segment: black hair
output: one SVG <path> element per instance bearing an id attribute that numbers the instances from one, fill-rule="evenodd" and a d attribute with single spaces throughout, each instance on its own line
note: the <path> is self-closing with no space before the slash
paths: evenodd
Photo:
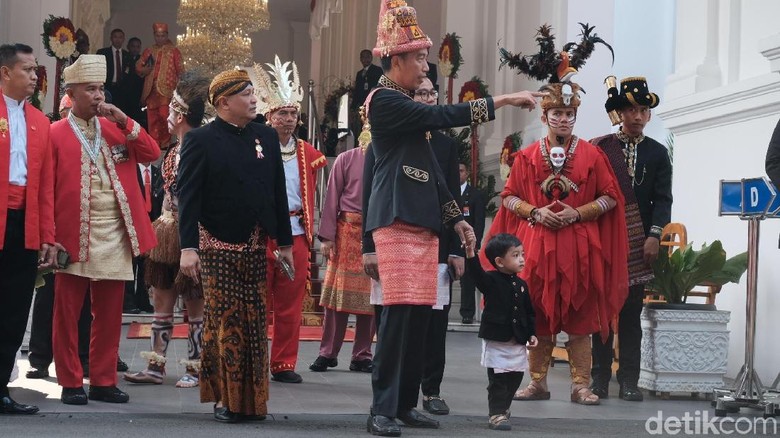
<path id="1" fill-rule="evenodd" d="M 202 125 L 203 120 L 205 113 L 205 105 L 208 98 L 208 90 L 210 83 L 210 79 L 196 70 L 187 70 L 181 77 L 177 86 L 176 90 L 188 107 L 188 113 L 185 118 L 189 126 L 196 128 Z"/>
<path id="2" fill-rule="evenodd" d="M 504 257 L 511 248 L 523 245 L 521 242 L 516 236 L 506 233 L 501 233 L 494 236 L 490 239 L 485 247 L 485 254 L 487 258 L 494 267 L 498 268 L 495 263 L 495 258 L 500 257 Z"/>
<path id="3" fill-rule="evenodd" d="M 362 50 L 361 50 L 360 54 L 361 58 L 363 54 L 366 53 L 367 53 L 373 57 L 373 54 L 371 50 L 369 49 L 364 49 Z"/>
<path id="4" fill-rule="evenodd" d="M 392 57 L 390 56 L 386 56 L 388 57 L 381 57 L 380 60 L 380 64 L 382 68 L 385 73 L 389 72 L 391 69 L 392 64 L 391 61 Z"/>
<path id="5" fill-rule="evenodd" d="M 133 42 L 136 41 L 138 41 L 139 44 L 141 44 L 141 42 L 140 38 L 136 37 L 131 37 L 128 41 L 127 43 L 128 45 Z"/>
<path id="6" fill-rule="evenodd" d="M 27 54 L 32 54 L 33 50 L 31 46 L 19 43 L 14 44 L 6 44 L 0 45 L 0 67 L 4 66 L 5 67 L 12 68 L 18 61 L 18 53 Z"/>
<path id="7" fill-rule="evenodd" d="M 116 28 L 112 30 L 111 29 L 110 36 L 112 36 L 116 33 L 120 33 L 124 34 L 124 32 L 123 30 L 119 28 Z"/>

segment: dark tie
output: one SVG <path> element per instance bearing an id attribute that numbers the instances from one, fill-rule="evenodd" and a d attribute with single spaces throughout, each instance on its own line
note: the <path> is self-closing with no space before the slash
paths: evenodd
<path id="1" fill-rule="evenodd" d="M 120 55 L 120 51 L 119 49 L 115 49 L 115 58 L 114 62 L 115 74 L 115 79 L 116 77 L 115 83 L 117 83 L 121 80 L 122 74 L 122 68 Z"/>
<path id="2" fill-rule="evenodd" d="M 147 213 L 151 212 L 152 207 L 151 192 L 151 180 L 150 171 L 148 167 L 144 171 L 144 177 L 145 199 L 145 205 Z"/>

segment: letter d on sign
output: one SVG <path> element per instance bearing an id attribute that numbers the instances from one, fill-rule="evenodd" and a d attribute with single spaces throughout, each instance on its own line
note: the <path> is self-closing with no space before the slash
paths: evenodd
<path id="1" fill-rule="evenodd" d="M 758 190 L 756 187 L 751 187 L 750 190 L 750 201 L 751 207 L 756 207 L 758 204 L 759 197 Z"/>

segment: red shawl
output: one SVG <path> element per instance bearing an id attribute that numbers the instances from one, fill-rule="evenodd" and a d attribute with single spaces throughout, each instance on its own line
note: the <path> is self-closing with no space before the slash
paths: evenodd
<path id="1" fill-rule="evenodd" d="M 556 231 L 547 228 L 539 224 L 534 226 L 507 209 L 502 205 L 484 241 L 501 232 L 515 234 L 524 244 L 526 264 L 520 275 L 528 282 L 535 309 L 546 316 L 550 324 L 549 330 L 554 334 L 559 326 L 576 325 L 579 319 L 598 318 L 600 332 L 605 339 L 611 322 L 620 312 L 628 293 L 627 255 L 628 249 L 623 197 L 618 182 L 606 157 L 600 149 L 583 140 L 579 140 L 574 154 L 569 160 L 564 174 L 577 185 L 577 191 L 571 190 L 567 198 L 562 201 L 575 208 L 593 201 L 604 194 L 618 201 L 616 207 L 599 217 L 598 221 L 578 222 Z M 540 151 L 539 141 L 517 154 L 501 198 L 513 195 L 538 207 L 546 206 L 552 202 L 541 192 L 540 185 L 550 173 Z M 578 315 L 578 310 L 586 300 L 598 300 L 598 315 Z M 493 269 L 484 257 L 484 247 L 480 255 L 483 267 Z M 556 295 L 560 295 L 560 307 L 556 309 Z"/>

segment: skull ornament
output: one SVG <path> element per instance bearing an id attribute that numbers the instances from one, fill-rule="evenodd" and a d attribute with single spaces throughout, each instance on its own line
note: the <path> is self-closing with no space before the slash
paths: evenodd
<path id="1" fill-rule="evenodd" d="M 562 87 L 561 88 L 561 95 L 565 106 L 569 106 L 574 95 L 574 92 L 570 84 L 564 83 Z"/>
<path id="2" fill-rule="evenodd" d="M 560 170 L 563 166 L 566 159 L 566 154 L 564 148 L 560 146 L 555 146 L 550 149 L 550 160 L 553 166 L 556 171 Z"/>

